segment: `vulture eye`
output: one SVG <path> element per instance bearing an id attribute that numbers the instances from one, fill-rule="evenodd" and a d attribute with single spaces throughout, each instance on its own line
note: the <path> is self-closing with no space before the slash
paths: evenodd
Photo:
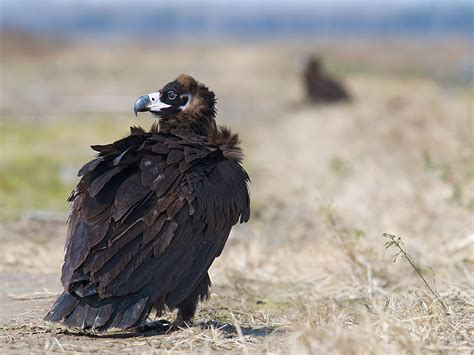
<path id="1" fill-rule="evenodd" d="M 167 94 L 168 99 L 170 100 L 174 100 L 177 96 L 177 94 L 173 91 L 168 91 Z"/>

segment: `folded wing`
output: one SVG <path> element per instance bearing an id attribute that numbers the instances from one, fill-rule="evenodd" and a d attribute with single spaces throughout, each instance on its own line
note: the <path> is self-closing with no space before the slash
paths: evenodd
<path id="1" fill-rule="evenodd" d="M 218 147 L 173 135 L 146 133 L 139 129 L 133 129 L 131 135 L 110 145 L 92 147 L 99 152 L 99 157 L 86 164 L 80 171 L 82 178 L 73 194 L 62 279 L 65 291 L 46 318 L 50 320 L 62 320 L 70 326 L 85 328 L 131 327 L 144 320 L 153 307 L 160 311 L 166 306 L 174 307 L 184 300 L 202 279 L 213 261 L 221 252 L 233 225 L 239 221 L 244 222 L 249 218 L 248 176 L 238 163 L 225 159 Z"/>

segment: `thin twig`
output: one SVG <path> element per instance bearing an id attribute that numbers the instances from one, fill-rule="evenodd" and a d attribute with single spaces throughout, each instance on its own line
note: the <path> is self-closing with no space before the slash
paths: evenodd
<path id="1" fill-rule="evenodd" d="M 429 284 L 422 274 L 419 269 L 415 264 L 413 260 L 407 252 L 404 244 L 400 237 L 390 234 L 384 232 L 383 236 L 390 239 L 390 241 L 386 242 L 385 246 L 386 250 L 392 246 L 396 246 L 400 251 L 394 256 L 394 261 L 395 263 L 397 258 L 401 253 L 405 257 L 416 272 L 420 277 L 426 286 L 432 294 L 441 305 L 445 312 L 449 315 L 449 311 L 437 294 Z"/>

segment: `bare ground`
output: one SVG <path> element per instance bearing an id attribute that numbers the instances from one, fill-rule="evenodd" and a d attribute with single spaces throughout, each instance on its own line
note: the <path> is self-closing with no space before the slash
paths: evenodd
<path id="1" fill-rule="evenodd" d="M 249 224 L 235 228 L 223 254 L 210 269 L 214 284 L 211 299 L 201 306 L 193 328 L 167 334 L 133 333 L 83 334 L 45 323 L 41 320 L 61 288 L 59 279 L 65 231 L 64 218 L 42 219 L 27 217 L 2 223 L 0 231 L 0 324 L 0 343 L 3 352 L 138 352 L 227 351 L 289 353 L 472 353 L 474 345 L 474 198 L 472 90 L 441 86 L 431 79 L 351 73 L 346 78 L 355 101 L 344 105 L 315 107 L 302 103 L 297 73 L 288 49 L 252 48 L 223 49 L 203 55 L 214 64 L 208 73 L 222 93 L 221 102 L 229 124 L 242 134 L 247 154 L 246 167 L 250 171 L 253 215 Z M 401 236 L 408 252 L 448 309 L 443 308 L 403 257 L 393 264 L 395 249 L 385 250 L 384 231 Z M 232 58 L 236 71 L 223 77 L 212 76 Z M 97 73 L 105 71 L 103 63 L 118 63 L 100 51 Z M 275 60 L 274 69 L 269 68 L 264 59 L 273 54 Z M 73 57 L 76 49 L 67 49 L 60 55 Z M 206 69 L 193 67 L 204 80 Z M 152 63 L 152 54 L 148 53 L 143 61 Z M 67 100 L 57 106 L 67 111 Z M 164 66 L 160 71 L 181 70 Z M 3 115 L 8 118 L 11 109 L 6 107 Z M 95 101 L 84 100 L 91 108 Z M 70 76 L 74 69 L 64 69 Z"/>

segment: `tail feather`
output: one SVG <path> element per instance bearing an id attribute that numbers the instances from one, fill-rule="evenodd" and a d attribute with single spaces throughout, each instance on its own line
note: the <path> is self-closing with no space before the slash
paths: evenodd
<path id="1" fill-rule="evenodd" d="M 137 326 L 138 325 L 143 322 L 148 315 L 151 309 L 151 305 L 147 304 L 148 296 L 143 298 L 132 300 L 123 300 L 117 308 L 110 320 L 109 324 L 107 324 L 107 328 L 114 328 L 125 329 Z"/>
<path id="2" fill-rule="evenodd" d="M 71 314 L 64 318 L 64 324 L 68 326 L 68 327 L 75 328 L 86 329 L 91 327 L 87 327 L 87 320 L 90 308 L 88 304 L 84 302 L 79 302 L 75 309 Z"/>
<path id="3" fill-rule="evenodd" d="M 148 301 L 148 297 L 138 294 L 134 296 L 122 297 L 112 297 L 103 299 L 99 299 L 97 295 L 90 297 L 81 298 L 75 295 L 64 292 L 58 299 L 53 307 L 45 317 L 44 320 L 50 322 L 60 322 L 71 328 L 102 330 L 113 328 L 128 329 L 139 325 L 147 318 L 152 306 Z"/>
<path id="4" fill-rule="evenodd" d="M 74 311 L 76 307 L 79 303 L 79 299 L 68 293 L 63 292 L 61 296 L 57 299 L 54 305 L 45 317 L 44 320 L 50 322 L 58 322 L 70 315 Z"/>

